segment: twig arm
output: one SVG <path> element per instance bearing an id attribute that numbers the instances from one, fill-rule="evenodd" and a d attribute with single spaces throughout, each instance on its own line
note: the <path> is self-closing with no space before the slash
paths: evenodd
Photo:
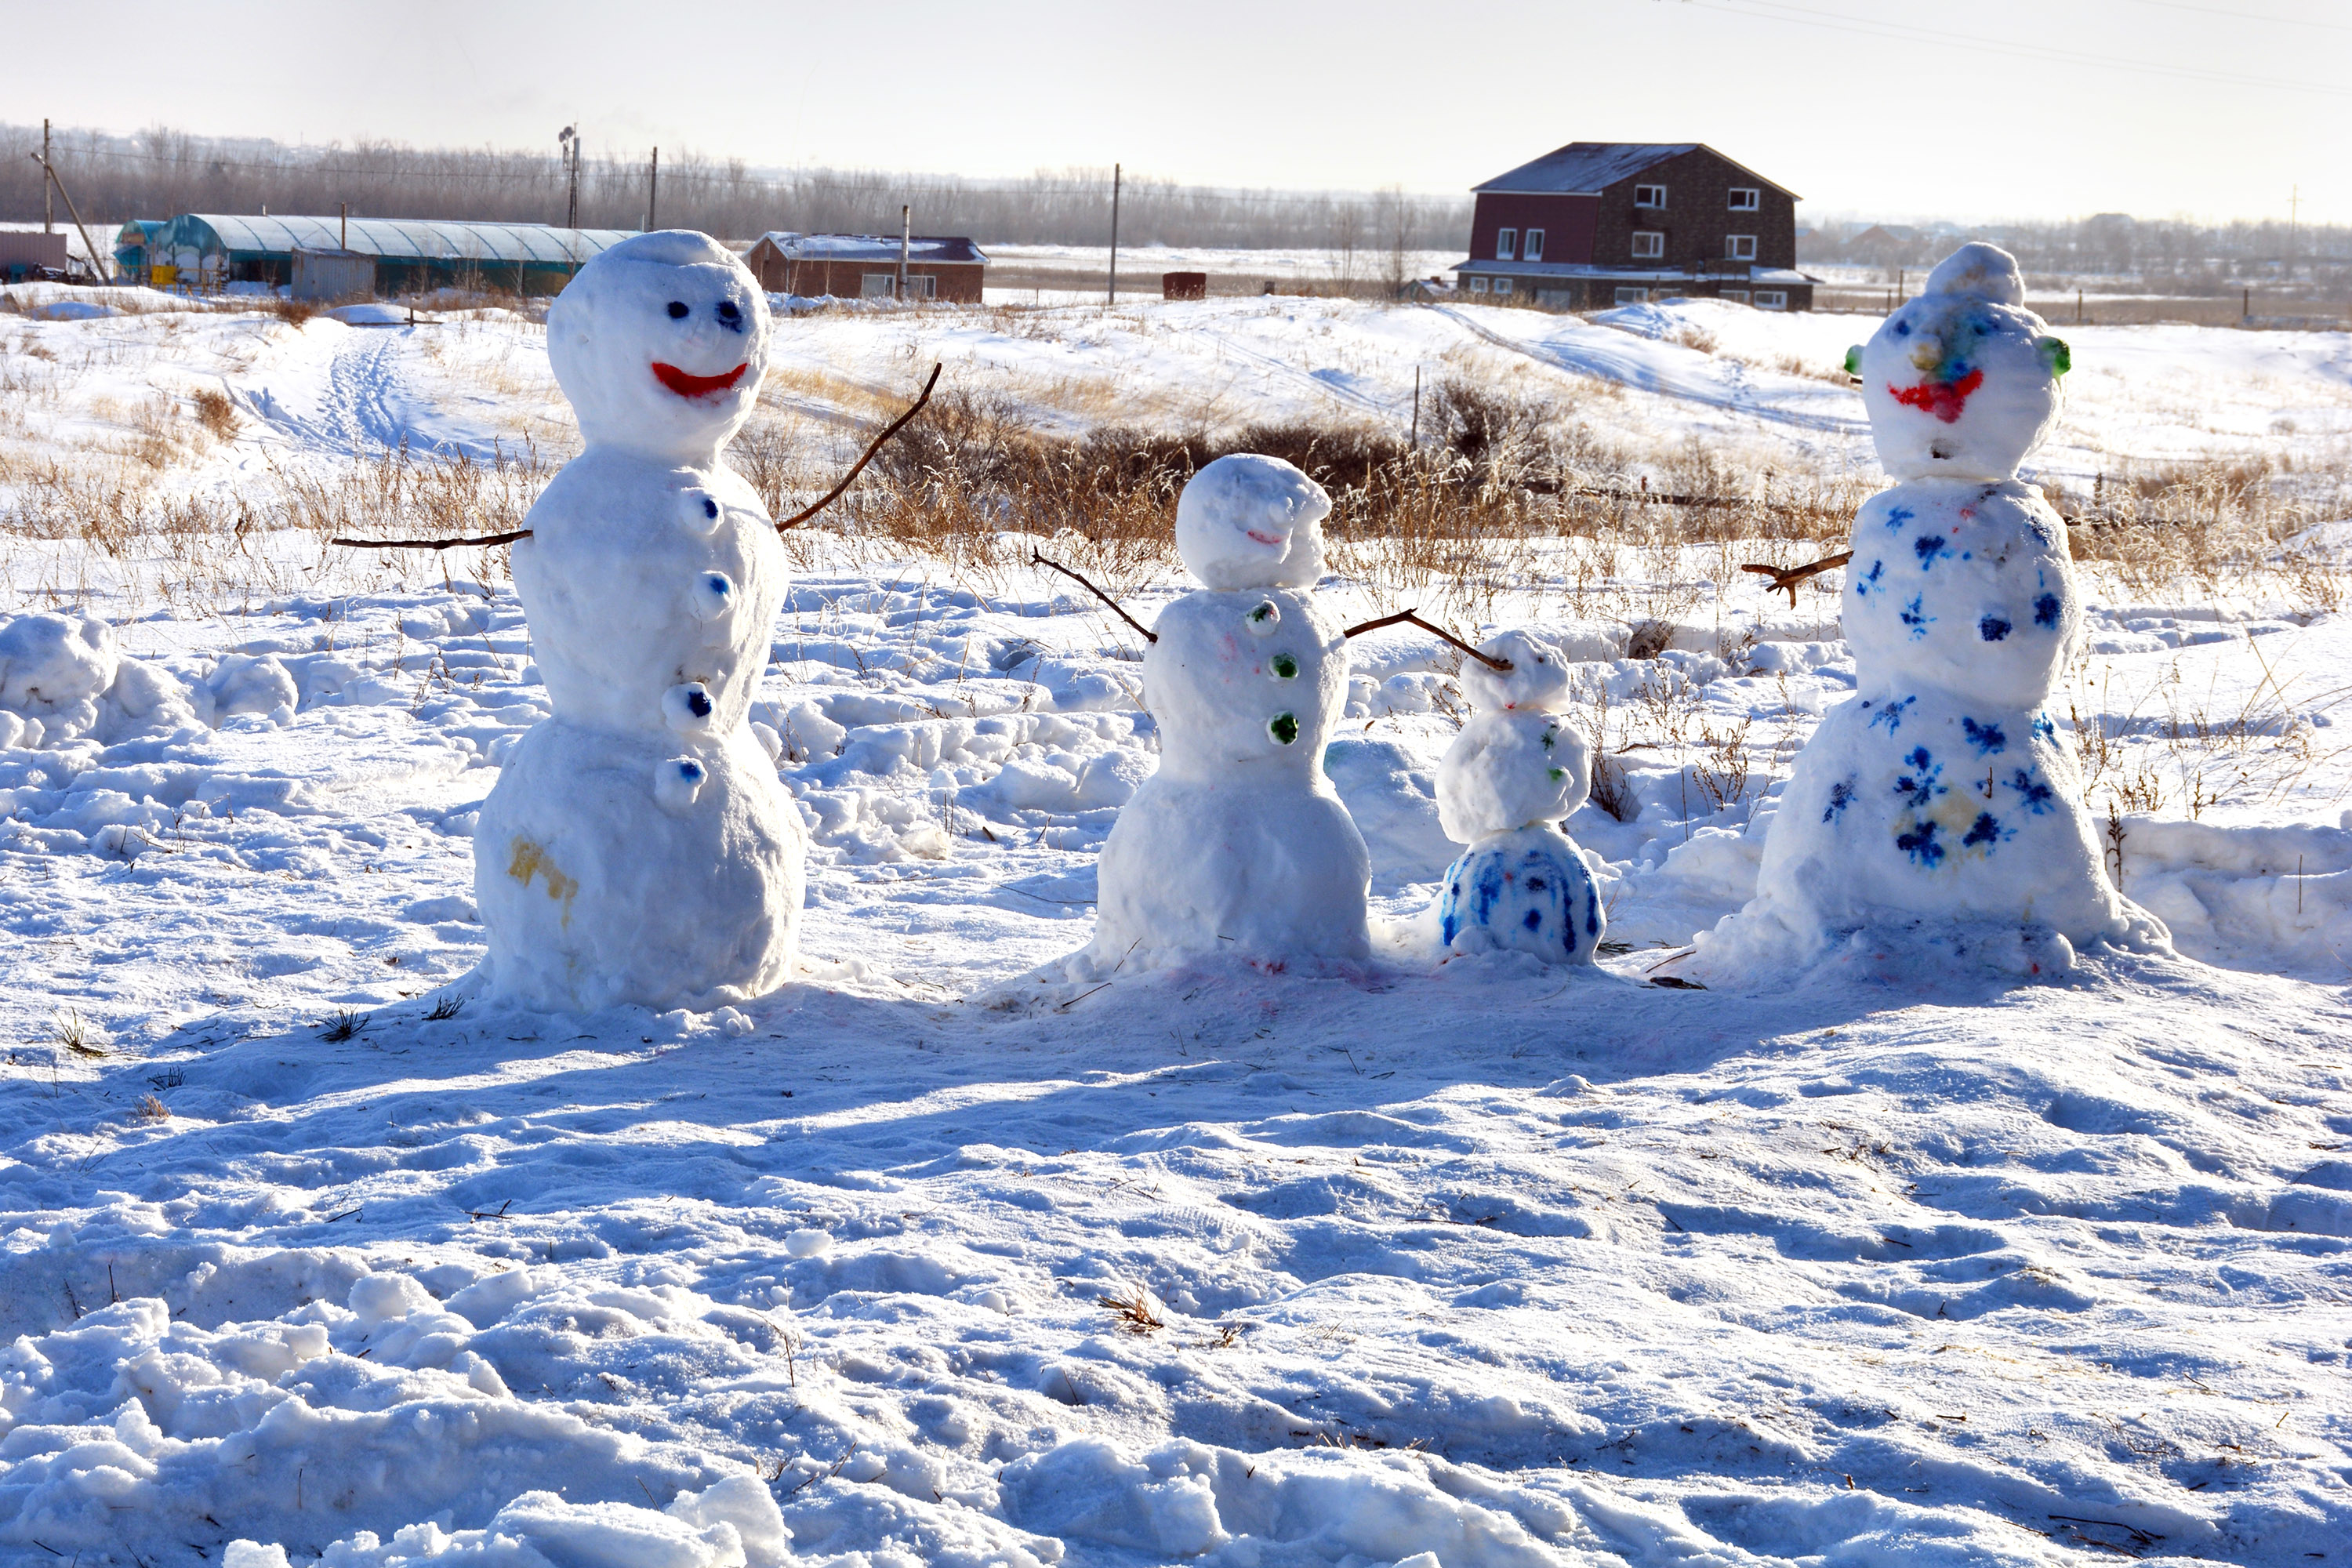
<path id="1" fill-rule="evenodd" d="M 1033 564 L 1043 565 L 1074 580 L 1085 587 L 1150 643 L 1158 641 L 1156 633 L 1145 627 L 1100 588 L 1075 571 L 1043 556 L 1033 549 Z"/>
<path id="2" fill-rule="evenodd" d="M 442 550 L 455 547 L 470 546 L 488 547 L 509 543 L 531 537 L 533 530 L 524 529 L 499 534 L 476 538 L 454 538 L 433 540 L 386 540 L 347 538 L 331 538 L 326 542 L 331 545 L 368 548 Z"/>
<path id="3" fill-rule="evenodd" d="M 814 516 L 840 497 L 856 479 L 883 446 L 894 437 L 923 409 L 931 395 L 941 374 L 942 364 L 936 363 L 919 395 L 908 408 L 876 437 L 857 461 L 833 489 L 821 499 L 791 518 L 776 524 L 780 532 L 794 527 Z"/>
<path id="4" fill-rule="evenodd" d="M 841 481 L 821 500 L 777 526 L 780 532 L 803 522 L 839 498 L 887 442 L 896 435 L 925 406 L 944 368 L 937 363 L 918 399 L 874 440 Z M 530 537 L 533 531 L 527 529 L 485 537 L 428 540 L 384 540 L 331 538 L 328 544 L 365 548 L 441 550 L 470 546 L 488 547 L 509 543 Z"/>
<path id="5" fill-rule="evenodd" d="M 1498 673 L 1507 673 L 1515 667 L 1510 660 L 1489 656 L 1472 647 L 1444 629 L 1419 616 L 1414 610 L 1406 610 L 1362 623 L 1346 629 L 1342 636 L 1349 637 L 1399 623 L 1410 623 L 1436 636 L 1471 658 L 1475 658 Z"/>
<path id="6" fill-rule="evenodd" d="M 1853 552 L 1848 551 L 1809 563 L 1786 569 L 1760 563 L 1745 563 L 1741 570 L 1772 578 L 1765 591 L 1784 591 L 1788 593 L 1791 609 L 1795 609 L 1798 586 L 1818 574 L 1843 566 L 1852 561 Z"/>

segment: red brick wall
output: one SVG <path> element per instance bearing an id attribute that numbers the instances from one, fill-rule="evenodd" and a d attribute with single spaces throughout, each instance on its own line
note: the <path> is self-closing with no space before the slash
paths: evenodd
<path id="1" fill-rule="evenodd" d="M 1545 230 L 1543 262 L 1583 264 L 1596 260 L 1592 251 L 1595 231 L 1602 203 L 1600 197 L 1555 195 L 1517 195 L 1486 192 L 1476 196 L 1469 255 L 1473 260 L 1494 259 L 1498 229 L 1510 226 L 1523 236 L 1530 226 Z M 1524 258 L 1523 237 L 1515 247 L 1515 258 Z"/>
<path id="2" fill-rule="evenodd" d="M 1609 187 L 1600 199 L 1593 261 L 1605 266 L 1626 267 L 1648 264 L 1675 268 L 1727 259 L 1727 237 L 1735 233 L 1757 237 L 1755 265 L 1791 268 L 1795 266 L 1793 198 L 1745 174 L 1726 160 L 1702 149 L 1673 158 Z M 1654 263 L 1636 262 L 1632 253 L 1632 235 L 1638 229 L 1664 233 L 1664 255 Z M 1635 185 L 1662 184 L 1667 186 L 1667 204 L 1662 211 L 1634 208 Z M 1736 213 L 1728 208 L 1728 193 L 1735 185 L 1761 191 L 1759 210 Z"/>
<path id="3" fill-rule="evenodd" d="M 861 296 L 863 276 L 869 272 L 886 272 L 896 277 L 898 261 L 848 260 L 787 262 L 771 247 L 756 246 L 745 259 L 768 292 L 793 292 L 809 298 L 825 295 L 854 299 Z M 910 277 L 935 276 L 935 300 L 946 302 L 982 303 L 984 267 L 978 263 L 947 263 L 910 260 L 908 269 Z"/>

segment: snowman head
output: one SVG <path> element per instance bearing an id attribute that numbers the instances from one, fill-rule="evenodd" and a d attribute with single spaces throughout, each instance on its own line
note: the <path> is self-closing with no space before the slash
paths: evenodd
<path id="1" fill-rule="evenodd" d="M 1328 492 L 1298 468 L 1280 458 L 1237 453 L 1207 464 L 1186 484 L 1179 499 L 1175 529 L 1179 554 L 1187 569 L 1210 589 L 1307 588 L 1318 581 L 1324 571 L 1320 523 L 1332 509 Z"/>
<path id="2" fill-rule="evenodd" d="M 1523 630 L 1499 634 L 1480 645 L 1479 652 L 1510 665 L 1508 671 L 1497 671 L 1480 660 L 1464 659 L 1459 681 L 1465 695 L 1480 711 L 1552 711 L 1568 687 L 1567 669 L 1557 653 Z"/>
<path id="3" fill-rule="evenodd" d="M 1924 292 L 1892 313 L 1868 343 L 1850 351 L 1846 368 L 1859 378 L 1883 466 L 1897 479 L 1939 477 L 1990 480 L 2010 477 L 2047 432 L 2063 403 L 2059 379 L 2070 366 L 2069 350 L 2023 305 L 2024 289 L 2015 258 L 1992 245 L 1973 242 L 1954 252 L 1930 273 Z"/>
<path id="4" fill-rule="evenodd" d="M 743 262 L 708 236 L 672 229 L 636 236 L 614 245 L 583 265 L 549 310 L 549 355 L 555 375 L 575 410 L 585 441 L 639 450 L 667 461 L 708 465 L 749 417 L 766 368 L 772 325 L 764 296 Z"/>

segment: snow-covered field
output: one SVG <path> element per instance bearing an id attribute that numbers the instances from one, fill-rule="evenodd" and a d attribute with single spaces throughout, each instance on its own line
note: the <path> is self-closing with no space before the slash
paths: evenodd
<path id="1" fill-rule="evenodd" d="M 1655 541 L 1533 542 L 1496 593 L 1425 582 L 1424 613 L 1536 630 L 1578 663 L 1578 714 L 1622 771 L 1621 816 L 1588 805 L 1568 828 L 1601 858 L 1616 952 L 1590 975 L 1501 957 L 1429 963 L 1417 925 L 1445 860 L 1431 775 L 1462 711 L 1450 652 L 1404 630 L 1360 638 L 1349 721 L 1326 763 L 1372 847 L 1381 955 L 1363 970 L 1306 975 L 1213 966 L 1075 986 L 1041 969 L 1088 938 L 1096 851 L 1154 752 L 1129 632 L 1010 542 L 954 559 L 809 533 L 758 708 L 814 834 L 803 983 L 718 1015 L 530 1016 L 443 996 L 480 954 L 468 832 L 502 754 L 548 708 L 520 610 L 494 560 L 324 550 L 312 534 L 215 524 L 329 483 L 364 487 L 381 448 L 562 459 L 572 441 L 535 326 L 495 313 L 396 328 L 163 312 L 0 323 L 0 503 L 68 538 L 0 532 L 0 611 L 100 617 L 131 670 L 70 713 L 0 681 L 0 710 L 43 721 L 0 755 L 0 1563 L 394 1564 L 1062 1563 L 1377 1564 L 2345 1562 L 2352 1553 L 2352 841 L 2340 523 L 2309 531 L 2305 566 L 2147 599 L 2091 573 L 2089 647 L 2063 693 L 2130 893 L 2170 921 L 2181 957 L 2093 956 L 2063 984 L 1841 969 L 1761 995 L 1651 986 L 1651 967 L 1745 899 L 1789 756 L 1853 681 L 1828 577 L 1791 608 L 1736 573 L 1742 550 Z M 1411 419 L 1414 369 L 1546 391 L 1640 460 L 1699 444 L 1762 483 L 1872 472 L 1859 401 L 1830 373 L 1872 323 L 1692 304 L 1582 318 L 1289 299 L 1160 308 L 814 313 L 784 323 L 767 400 L 823 470 L 932 363 L 1049 426 Z M 2074 330 L 2069 409 L 2036 474 L 2075 493 L 2132 465 L 2272 462 L 2283 485 L 2343 472 L 2352 440 L 2352 337 L 2166 328 Z M 1376 542 L 1339 544 L 1328 592 L 1366 616 L 1402 606 Z M 1625 658 L 1635 618 L 1669 623 L 1656 658 Z M 1130 595 L 1143 619 L 1183 587 L 1170 569 Z"/>

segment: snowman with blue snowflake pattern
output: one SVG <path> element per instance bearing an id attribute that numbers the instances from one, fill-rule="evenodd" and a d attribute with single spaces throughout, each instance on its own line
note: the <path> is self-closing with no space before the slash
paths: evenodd
<path id="1" fill-rule="evenodd" d="M 1972 243 L 1955 252 L 1847 363 L 1862 388 L 1882 463 L 1898 483 L 1869 500 L 1856 515 L 1843 601 L 1843 629 L 1856 665 L 1857 695 L 1828 714 L 1799 756 L 1766 837 L 1755 900 L 1700 940 L 1700 969 L 1737 965 L 1741 955 L 1809 958 L 1859 934 L 1870 941 L 1896 928 L 1969 926 L 2002 967 L 2033 972 L 2071 967 L 2074 947 L 2088 942 L 2161 947 L 2169 942 L 2161 923 L 2124 899 L 2109 880 L 2075 763 L 2043 707 L 2079 637 L 2082 614 L 2063 519 L 2015 471 L 2056 420 L 2070 352 L 2026 309 L 2015 259 L 1995 247 Z"/>
<path id="2" fill-rule="evenodd" d="M 1523 631 L 1490 638 L 1479 650 L 1489 662 L 1465 661 L 1460 679 L 1465 695 L 1477 710 L 1442 758 L 1436 784 L 1441 824 L 1448 837 L 1469 846 L 1445 873 L 1437 911 L 1442 941 L 1453 955 L 1517 950 L 1552 963 L 1591 963 L 1607 925 L 1597 889 L 1574 844 L 1554 825 L 1581 805 L 1591 791 L 1591 751 L 1585 740 L 1555 711 L 1568 682 L 1559 658 Z"/>

